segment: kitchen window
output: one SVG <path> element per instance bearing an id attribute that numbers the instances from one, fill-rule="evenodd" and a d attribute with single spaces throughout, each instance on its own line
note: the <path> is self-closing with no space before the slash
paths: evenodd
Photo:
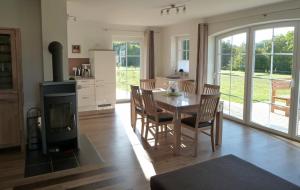
<path id="1" fill-rule="evenodd" d="M 177 71 L 189 72 L 189 63 L 190 45 L 190 41 L 188 37 L 178 37 L 177 40 Z"/>

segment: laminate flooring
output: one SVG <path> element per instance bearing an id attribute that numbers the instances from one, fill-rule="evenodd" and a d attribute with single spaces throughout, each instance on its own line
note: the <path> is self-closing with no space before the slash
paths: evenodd
<path id="1" fill-rule="evenodd" d="M 183 140 L 181 152 L 179 156 L 173 156 L 172 151 L 173 136 L 170 133 L 167 137 L 161 136 L 156 151 L 152 146 L 154 142 L 145 143 L 140 137 L 140 122 L 135 133 L 130 126 L 130 108 L 129 104 L 118 104 L 114 114 L 105 115 L 104 117 L 80 118 L 80 133 L 85 134 L 99 153 L 104 161 L 106 165 L 96 166 L 90 166 L 72 171 L 68 171 L 52 173 L 51 176 L 37 176 L 32 179 L 23 179 L 24 173 L 24 156 L 17 151 L 0 153 L 0 189 L 15 187 L 15 189 L 20 189 L 24 188 L 24 184 L 31 185 L 26 187 L 34 187 L 33 184 L 38 182 L 46 187 L 46 182 L 50 182 L 48 189 L 130 189 L 145 190 L 150 189 L 149 184 L 150 177 L 154 175 L 166 172 L 214 158 L 229 154 L 235 155 L 293 183 L 300 186 L 300 144 L 295 142 L 283 139 L 274 135 L 244 126 L 228 120 L 224 120 L 223 129 L 223 144 L 217 147 L 214 154 L 211 149 L 209 137 L 200 133 L 199 137 L 198 157 L 192 157 L 193 150 L 190 142 L 186 139 Z M 56 178 L 63 178 L 55 185 Z"/>

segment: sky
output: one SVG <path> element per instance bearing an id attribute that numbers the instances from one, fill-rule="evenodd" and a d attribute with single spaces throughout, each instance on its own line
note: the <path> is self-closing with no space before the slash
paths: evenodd
<path id="1" fill-rule="evenodd" d="M 279 28 L 272 28 L 256 30 L 255 33 L 255 41 L 256 43 L 260 42 L 264 40 L 271 40 L 273 36 L 285 35 L 286 34 L 290 31 L 294 31 L 294 27 L 281 27 Z M 222 39 L 224 41 L 232 41 L 232 44 L 237 46 L 247 42 L 247 36 L 245 31 L 244 33 L 242 33 L 227 37 Z"/>

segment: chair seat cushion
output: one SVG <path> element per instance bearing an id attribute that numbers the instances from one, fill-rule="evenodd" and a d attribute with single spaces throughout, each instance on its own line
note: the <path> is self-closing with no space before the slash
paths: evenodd
<path id="1" fill-rule="evenodd" d="M 165 122 L 172 121 L 173 119 L 173 115 L 170 114 L 165 112 L 162 112 L 161 114 L 160 112 L 158 116 L 159 122 Z M 148 118 L 155 121 L 155 116 L 149 115 Z"/>
<path id="2" fill-rule="evenodd" d="M 195 128 L 196 124 L 195 126 L 196 122 L 196 117 L 188 117 L 183 119 L 182 118 L 181 122 L 191 127 Z M 212 126 L 213 123 L 211 122 L 201 122 L 200 124 L 199 122 L 198 128 L 209 127 L 207 126 Z"/>
<path id="3" fill-rule="evenodd" d="M 136 107 L 136 112 L 139 113 L 143 113 L 142 108 L 138 107 Z M 163 110 L 159 108 L 157 108 L 157 112 L 163 112 Z"/>

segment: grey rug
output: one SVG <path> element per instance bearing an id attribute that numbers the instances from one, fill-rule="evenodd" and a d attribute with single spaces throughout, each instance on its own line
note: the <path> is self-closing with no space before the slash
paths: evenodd
<path id="1" fill-rule="evenodd" d="M 297 186 L 279 177 L 233 155 L 229 155 L 211 160 L 187 167 L 171 172 L 152 177 L 150 181 L 151 190 L 300 190 L 300 187 Z"/>

